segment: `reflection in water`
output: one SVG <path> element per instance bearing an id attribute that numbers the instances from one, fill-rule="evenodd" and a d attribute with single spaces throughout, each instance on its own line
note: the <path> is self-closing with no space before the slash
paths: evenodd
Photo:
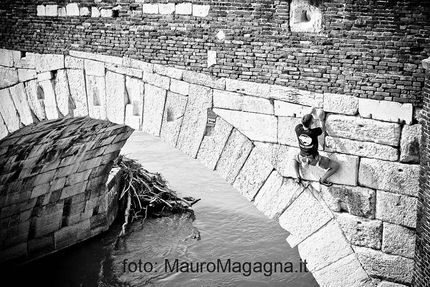
<path id="1" fill-rule="evenodd" d="M 134 222 L 131 227 L 131 232 L 114 248 L 116 237 L 119 233 L 121 226 L 119 221 L 106 233 L 53 255 L 16 269 L 9 274 L 19 287 L 25 284 L 51 286 L 224 286 L 263 286 L 318 287 L 311 273 L 305 272 L 296 248 L 292 250 L 285 240 L 288 234 L 278 224 L 276 220 L 269 220 L 216 173 L 207 169 L 197 161 L 168 146 L 156 138 L 140 132 L 135 132 L 130 138 L 123 150 L 123 154 L 140 162 L 149 171 L 161 173 L 168 181 L 171 187 L 181 196 L 190 196 L 202 199 L 193 206 L 196 218 L 193 222 L 187 215 L 145 220 L 143 225 L 139 222 Z M 195 237 L 195 228 L 201 233 L 201 241 Z M 275 262 L 280 262 L 275 273 Z M 222 269 L 214 269 L 217 263 Z M 203 268 L 196 270 L 197 263 Z"/>

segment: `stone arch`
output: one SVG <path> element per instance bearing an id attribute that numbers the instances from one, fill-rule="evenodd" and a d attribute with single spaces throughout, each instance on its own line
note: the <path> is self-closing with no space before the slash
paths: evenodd
<path id="1" fill-rule="evenodd" d="M 417 138 L 417 125 L 412 125 L 412 105 L 375 101 L 343 95 L 313 93 L 288 87 L 212 77 L 208 75 L 144 62 L 126 57 L 115 57 L 70 50 L 68 55 L 45 55 L 26 53 L 24 60 L 18 51 L 4 51 L 13 65 L 1 71 L 8 77 L 0 87 L 0 136 L 6 137 L 3 143 L 16 135 L 5 136 L 18 130 L 17 135 L 24 135 L 32 122 L 64 124 L 82 120 L 122 130 L 121 136 L 128 137 L 130 130 L 125 125 L 157 136 L 217 172 L 267 216 L 278 219 L 282 227 L 291 233 L 288 242 L 293 246 L 298 246 L 301 256 L 309 262 L 310 269 L 321 286 L 376 286 L 379 280 L 410 284 L 413 264 L 410 245 L 408 250 L 398 250 L 395 245 L 382 247 L 382 235 L 387 242 L 393 234 L 400 234 L 397 241 L 409 244 L 408 240 L 414 236 L 419 167 L 401 148 Z M 308 113 L 313 106 L 322 108 L 330 114 L 326 117 L 329 136 L 321 139 L 321 151 L 340 162 L 342 168 L 333 179 L 335 186 L 327 190 L 314 183 L 319 171 L 311 170 L 303 176 L 312 184 L 302 187 L 294 183 L 293 174 L 288 161 L 297 152 L 296 139 L 286 131 L 292 130 L 303 114 Z M 369 179 L 369 174 L 375 174 L 384 180 L 377 181 Z M 43 85 L 43 98 L 37 94 L 37 85 Z M 402 170 L 401 174 L 391 176 L 394 170 Z M 407 125 L 400 125 L 399 119 Z M 410 135 L 404 139 L 401 135 Z"/>

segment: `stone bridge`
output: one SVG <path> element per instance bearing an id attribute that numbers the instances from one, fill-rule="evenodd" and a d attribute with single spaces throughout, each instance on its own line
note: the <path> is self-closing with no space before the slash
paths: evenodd
<path id="1" fill-rule="evenodd" d="M 0 54 L 0 144 L 0 259 L 3 264 L 13 264 L 37 258 L 93 236 L 107 229 L 112 222 L 117 210 L 114 175 L 109 176 L 113 161 L 133 130 L 141 130 L 159 137 L 218 173 L 267 216 L 276 220 L 290 235 L 287 239 L 291 247 L 298 246 L 301 257 L 307 260 L 309 269 L 321 286 L 411 286 L 413 279 L 420 169 L 421 113 L 410 104 L 359 98 L 348 95 L 328 93 L 321 94 L 290 87 L 224 78 L 132 59 L 71 50 L 66 54 L 41 54 L 1 49 Z M 330 179 L 335 183 L 330 189 L 318 185 L 321 170 L 311 168 L 304 173 L 305 185 L 295 184 L 291 160 L 298 151 L 294 127 L 313 106 L 326 111 L 326 135 L 320 137 L 320 152 L 340 163 L 340 171 Z"/>

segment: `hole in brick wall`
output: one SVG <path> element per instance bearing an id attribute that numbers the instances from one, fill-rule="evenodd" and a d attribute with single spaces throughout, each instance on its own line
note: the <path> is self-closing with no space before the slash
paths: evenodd
<path id="1" fill-rule="evenodd" d="M 205 133 L 205 136 L 210 136 L 213 132 L 216 123 L 216 119 L 217 115 L 210 109 L 207 109 L 207 121 Z"/>
<path id="2" fill-rule="evenodd" d="M 130 10 L 132 11 L 136 11 L 138 7 L 139 6 L 130 6 Z"/>
<path id="3" fill-rule="evenodd" d="M 112 10 L 112 17 L 115 18 L 119 17 L 119 10 Z"/>
<path id="4" fill-rule="evenodd" d="M 40 86 L 38 86 L 37 89 L 37 99 L 42 100 L 44 99 L 44 91 L 42 87 Z"/>

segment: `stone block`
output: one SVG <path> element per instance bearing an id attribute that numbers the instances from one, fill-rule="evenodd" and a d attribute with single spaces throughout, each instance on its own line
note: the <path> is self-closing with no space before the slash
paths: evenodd
<path id="1" fill-rule="evenodd" d="M 313 274 L 320 287 L 346 287 L 344 286 L 353 287 L 375 287 L 371 279 L 361 265 L 354 254 L 351 254 L 324 268 L 313 273 Z"/>
<path id="2" fill-rule="evenodd" d="M 37 5 L 37 16 L 46 16 L 46 9 L 45 5 Z"/>
<path id="3" fill-rule="evenodd" d="M 412 104 L 408 103 L 403 104 L 395 102 L 387 101 L 382 101 L 360 98 L 359 101 L 359 110 L 360 116 L 367 118 L 371 118 L 376 119 L 393 122 L 404 122 L 409 125 L 412 123 L 413 115 L 413 108 Z"/>
<path id="4" fill-rule="evenodd" d="M 416 232 L 408 228 L 398 225 L 384 222 L 383 226 L 384 226 L 383 232 L 382 251 L 388 254 L 398 255 L 410 258 L 414 258 L 415 246 Z"/>
<path id="5" fill-rule="evenodd" d="M 143 71 L 136 69 L 128 67 L 124 67 L 122 66 L 118 67 L 118 65 L 114 64 L 108 64 L 110 63 L 106 64 L 106 69 L 107 69 L 113 72 L 124 75 L 136 78 L 142 79 L 143 75 Z"/>
<path id="6" fill-rule="evenodd" d="M 27 96 L 25 91 L 24 84 L 20 83 L 10 88 L 10 93 L 15 106 L 17 111 L 20 118 L 21 123 L 25 125 L 28 125 L 33 123 L 33 118 L 31 112 L 30 107 L 27 100 Z"/>
<path id="7" fill-rule="evenodd" d="M 140 70 L 144 72 L 151 73 L 153 73 L 154 69 L 154 64 L 152 64 L 138 60 L 132 58 L 124 57 L 123 57 L 121 65 L 132 68 Z"/>
<path id="8" fill-rule="evenodd" d="M 300 243 L 330 221 L 332 217 L 318 201 L 308 189 L 305 189 L 300 195 L 282 214 L 279 218 L 279 225 L 290 233 L 290 235 L 287 240 L 296 244 Z"/>
<path id="9" fill-rule="evenodd" d="M 232 126 L 225 121 L 221 118 L 217 116 L 213 132 L 209 135 L 205 135 L 201 144 L 198 152 L 197 157 L 208 169 L 214 170 L 222 152 L 225 145 L 232 131 Z"/>
<path id="10" fill-rule="evenodd" d="M 371 220 L 360 217 L 354 216 L 347 213 L 337 213 L 336 216 L 337 221 L 342 229 L 343 232 L 349 242 L 354 245 L 358 246 L 362 246 L 375 249 L 381 249 L 382 235 L 382 221 L 378 220 Z"/>
<path id="11" fill-rule="evenodd" d="M 10 67 L 14 67 L 14 60 L 13 51 L 4 49 L 0 49 L 0 66 Z"/>
<path id="12" fill-rule="evenodd" d="M 242 110 L 243 104 L 243 97 L 242 95 L 238 93 L 219 90 L 215 89 L 213 93 L 214 108 L 217 108 L 233 110 L 238 110 L 238 111 Z"/>
<path id="13" fill-rule="evenodd" d="M 400 139 L 400 124 L 384 122 L 368 119 L 364 119 L 352 116 L 334 115 L 328 115 L 325 123 L 327 132 L 330 136 L 362 141 L 369 141 L 392 146 L 398 146 Z"/>
<path id="14" fill-rule="evenodd" d="M 65 17 L 67 16 L 67 12 L 66 7 L 59 7 L 58 10 L 58 16 L 61 17 Z"/>
<path id="15" fill-rule="evenodd" d="M 113 17 L 113 10 L 111 9 L 100 9 L 100 16 L 103 18 L 108 18 Z"/>
<path id="16" fill-rule="evenodd" d="M 262 94 L 259 96 L 266 98 L 279 100 L 302 105 L 313 107 L 317 107 L 322 108 L 323 106 L 323 96 L 322 94 L 301 90 L 295 88 L 276 85 L 271 85 L 270 92 L 269 94 Z"/>
<path id="17" fill-rule="evenodd" d="M 183 80 L 192 84 L 200 85 L 216 89 L 224 90 L 226 86 L 226 79 L 224 78 L 219 78 L 213 77 L 210 75 L 195 72 L 191 71 L 184 71 L 183 76 Z"/>
<path id="18" fill-rule="evenodd" d="M 311 107 L 301 105 L 282 101 L 276 100 L 274 101 L 275 115 L 279 116 L 290 117 L 298 117 L 300 118 L 307 114 L 311 113 Z"/>
<path id="19" fill-rule="evenodd" d="M 359 185 L 365 186 L 376 189 L 378 189 L 414 196 L 418 196 L 420 167 L 419 165 L 413 165 L 384 161 L 373 159 L 362 158 L 360 162 L 359 175 Z"/>
<path id="20" fill-rule="evenodd" d="M 143 125 L 142 130 L 155 136 L 159 136 L 161 128 L 167 91 L 163 89 L 149 84 L 145 84 L 145 91 L 143 113 Z"/>
<path id="21" fill-rule="evenodd" d="M 91 229 L 90 223 L 90 219 L 86 220 L 71 226 L 64 227 L 54 233 L 54 236 L 56 249 L 60 249 L 64 248 L 81 241 L 89 237 Z"/>
<path id="22" fill-rule="evenodd" d="M 415 125 L 405 125 L 402 130 L 402 133 L 400 143 L 400 162 L 407 163 L 420 163 L 420 146 L 422 134 L 422 124 L 417 124 Z"/>
<path id="23" fill-rule="evenodd" d="M 324 103 L 323 107 L 324 111 L 332 113 L 344 114 L 349 115 L 356 115 L 358 112 L 359 102 L 357 97 L 339 94 L 324 93 Z"/>
<path id="24" fill-rule="evenodd" d="M 170 91 L 172 91 L 172 92 L 187 96 L 189 93 L 189 86 L 190 84 L 186 82 L 174 79 L 171 79 L 170 84 Z"/>
<path id="25" fill-rule="evenodd" d="M 4 88 L 9 87 L 18 83 L 19 81 L 17 69 L 11 68 L 0 67 L 0 80 L 1 78 L 0 85 L 0 89 Z"/>
<path id="26" fill-rule="evenodd" d="M 311 272 L 319 270 L 353 253 L 353 251 L 343 234 L 339 226 L 333 221 L 332 221 L 310 236 L 298 245 L 298 250 L 302 258 L 306 258 L 308 263 L 307 267 Z"/>
<path id="27" fill-rule="evenodd" d="M 398 282 L 405 283 L 411 283 L 413 271 L 414 263 L 413 259 L 404 258 L 400 256 L 388 255 L 382 252 L 362 247 L 353 247 L 362 265 L 366 271 L 369 275 Z"/>
<path id="28" fill-rule="evenodd" d="M 90 60 L 84 60 L 85 75 L 89 75 L 103 77 L 105 76 L 105 67 L 104 63 L 96 61 Z"/>
<path id="29" fill-rule="evenodd" d="M 36 54 L 29 52 L 13 51 L 14 62 L 15 68 L 19 68 L 35 70 L 36 66 L 35 61 Z"/>
<path id="30" fill-rule="evenodd" d="M 66 5 L 66 10 L 67 16 L 79 16 L 79 7 L 77 3 L 71 3 Z"/>
<path id="31" fill-rule="evenodd" d="M 295 132 L 295 127 L 299 124 L 301 123 L 301 118 L 289 117 L 284 117 L 278 116 L 278 140 L 279 144 L 284 144 L 290 146 L 298 147 L 298 141 L 297 136 Z"/>
<path id="32" fill-rule="evenodd" d="M 9 132 L 13 132 L 19 129 L 20 127 L 20 120 L 17 112 L 14 105 L 12 97 L 11 97 L 9 89 L 3 89 L 1 90 L 0 91 L 0 102 L 2 103 L 0 106 L 0 113 L 4 121 Z"/>
<path id="33" fill-rule="evenodd" d="M 269 161 L 259 149 L 254 148 L 251 152 L 249 156 L 243 166 L 233 183 L 233 187 L 234 187 L 240 191 L 242 195 L 250 201 L 252 201 L 257 193 L 260 189 L 269 176 L 273 169 L 273 167 Z"/>
<path id="34" fill-rule="evenodd" d="M 86 95 L 85 83 L 84 70 L 79 70 L 67 69 L 67 77 L 69 81 L 70 92 L 74 105 L 73 112 L 75 116 L 87 116 L 88 114 L 87 93 Z"/>
<path id="35" fill-rule="evenodd" d="M 187 102 L 187 97 L 176 93 L 168 92 L 166 100 L 161 128 L 160 137 L 171 146 L 176 147 L 176 145 L 179 135 Z"/>
<path id="36" fill-rule="evenodd" d="M 101 16 L 100 10 L 96 7 L 91 7 L 91 17 L 92 17 L 96 18 Z"/>
<path id="37" fill-rule="evenodd" d="M 154 64 L 153 67 L 153 71 L 158 74 L 171 78 L 171 80 L 175 79 L 177 80 L 181 80 L 184 72 L 184 70 L 172 67 L 156 64 Z"/>
<path id="38" fill-rule="evenodd" d="M 158 10 L 160 14 L 173 14 L 175 10 L 175 4 L 173 3 L 168 3 L 164 4 L 158 4 Z"/>
<path id="39" fill-rule="evenodd" d="M 38 73 L 52 71 L 60 69 L 64 69 L 65 67 L 64 55 L 56 54 L 35 54 L 35 62 L 36 70 Z"/>
<path id="40" fill-rule="evenodd" d="M 293 160 L 295 156 L 299 153 L 299 148 L 291 147 L 283 145 L 266 143 L 255 142 L 256 147 L 263 151 L 265 155 L 269 160 L 277 171 L 284 177 L 294 177 L 296 176 L 295 172 L 293 168 Z"/>
<path id="41" fill-rule="evenodd" d="M 378 190 L 377 192 L 376 211 L 376 218 L 384 221 L 409 227 L 414 228 L 416 227 L 417 215 L 417 198 Z"/>
<path id="42" fill-rule="evenodd" d="M 46 13 L 45 16 L 49 16 L 56 17 L 58 16 L 58 5 L 46 5 L 45 8 Z"/>
<path id="43" fill-rule="evenodd" d="M 82 16 L 88 16 L 90 15 L 90 11 L 88 7 L 81 7 L 79 11 L 79 15 Z"/>
<path id="44" fill-rule="evenodd" d="M 175 13 L 181 15 L 191 15 L 192 13 L 192 4 L 190 3 L 177 3 L 175 9 Z"/>
<path id="45" fill-rule="evenodd" d="M 37 82 L 36 80 L 32 80 L 30 81 L 25 83 L 25 88 L 29 105 L 33 113 L 37 118 L 38 120 L 42 120 L 46 118 L 46 117 L 43 105 L 43 101 L 41 101 L 38 97 L 38 87 Z"/>
<path id="46" fill-rule="evenodd" d="M 252 142 L 244 136 L 237 130 L 234 128 L 222 152 L 215 169 L 228 183 L 232 184 L 240 170 L 245 162 L 253 147 Z"/>
<path id="47" fill-rule="evenodd" d="M 207 119 L 207 110 L 212 107 L 212 90 L 206 87 L 197 85 L 190 85 L 188 100 L 178 141 L 177 147 L 185 153 L 194 158 L 195 158 L 204 135 L 206 129 Z"/>
<path id="48" fill-rule="evenodd" d="M 84 59 L 76 58 L 77 57 L 66 56 L 65 59 L 65 67 L 69 69 L 84 69 Z"/>
<path id="49" fill-rule="evenodd" d="M 210 8 L 210 5 L 201 5 L 193 4 L 192 9 L 192 15 L 195 16 L 200 17 L 204 17 L 208 16 Z"/>
<path id="50" fill-rule="evenodd" d="M 71 95 L 70 96 L 69 83 L 67 77 L 67 73 L 65 69 L 61 69 L 63 70 L 58 70 L 57 73 L 55 81 L 55 92 L 57 103 L 57 105 L 58 109 L 63 116 L 65 116 L 69 114 L 69 106 Z"/>
<path id="51" fill-rule="evenodd" d="M 43 92 L 43 102 L 45 109 L 46 117 L 48 120 L 57 119 L 59 116 L 58 112 L 53 83 L 50 79 L 46 81 L 42 81 L 38 83 L 40 88 Z"/>
<path id="52" fill-rule="evenodd" d="M 271 142 L 277 142 L 277 119 L 275 116 L 271 115 L 258 114 L 252 113 L 214 108 L 214 112 L 237 129 L 246 136 L 252 140 L 258 141 Z"/>
<path id="53" fill-rule="evenodd" d="M 52 80 L 53 78 L 53 74 L 50 70 L 49 72 L 45 72 L 39 73 L 37 75 L 37 79 L 39 82 L 47 80 Z"/>
<path id="54" fill-rule="evenodd" d="M 144 92 L 144 85 L 141 79 L 134 78 L 126 76 L 126 88 L 127 94 L 129 98 L 130 103 L 129 107 L 131 115 L 126 117 L 126 124 L 136 129 L 140 129 L 140 126 L 143 120 L 143 110 L 144 102 L 143 104 Z M 135 124 L 130 125 L 130 116 L 135 119 Z"/>
<path id="55" fill-rule="evenodd" d="M 105 63 L 121 65 L 123 64 L 123 58 L 115 56 L 110 56 L 101 54 L 86 52 L 71 50 L 70 49 L 69 54 L 69 55 L 74 57 L 87 59 L 91 59 L 97 61 L 105 62 Z"/>
<path id="56" fill-rule="evenodd" d="M 243 96 L 242 110 L 248 112 L 266 114 L 273 115 L 274 113 L 274 108 L 270 101 L 266 99 L 256 97 L 248 96 Z"/>
<path id="57" fill-rule="evenodd" d="M 383 281 L 379 283 L 378 287 L 407 287 L 407 285 L 399 284 L 391 282 Z"/>
<path id="58" fill-rule="evenodd" d="M 237 93 L 245 94 L 253 96 L 261 97 L 265 98 L 265 95 L 268 95 L 270 92 L 270 85 L 266 84 L 251 82 L 239 80 L 231 79 L 226 79 L 226 85 L 225 89 L 228 91 L 239 92 Z"/>
<path id="59" fill-rule="evenodd" d="M 345 211 L 353 215 L 369 218 L 374 218 L 375 214 L 375 210 L 376 194 L 374 190 L 362 187 L 333 185 L 332 187 L 321 186 L 320 194 L 325 201 L 329 208 L 334 211 Z"/>
<path id="60" fill-rule="evenodd" d="M 170 86 L 170 78 L 153 73 L 149 73 L 145 72 L 144 74 L 143 72 L 143 81 L 154 86 L 162 88 L 165 90 L 169 90 Z"/>
<path id="61" fill-rule="evenodd" d="M 158 14 L 159 12 L 158 8 L 159 10 L 158 4 L 146 4 L 146 3 L 142 5 L 142 9 L 143 13 L 150 14 Z"/>
<path id="62" fill-rule="evenodd" d="M 328 136 L 325 139 L 325 151 L 330 152 L 337 152 L 349 154 L 371 158 L 379 159 L 391 161 L 397 161 L 399 157 L 399 153 L 397 149 L 393 147 L 370 142 L 359 141 L 346 139 L 342 138 L 336 138 Z"/>
<path id="63" fill-rule="evenodd" d="M 37 77 L 36 72 L 35 70 L 27 69 L 18 69 L 18 77 L 20 82 L 23 82 L 38 78 Z"/>
<path id="64" fill-rule="evenodd" d="M 108 120 L 118 124 L 124 124 L 125 116 L 125 106 L 128 100 L 126 97 L 125 82 L 125 77 L 122 75 L 108 71 L 106 73 L 106 111 Z M 113 104 L 107 104 L 111 102 Z"/>

